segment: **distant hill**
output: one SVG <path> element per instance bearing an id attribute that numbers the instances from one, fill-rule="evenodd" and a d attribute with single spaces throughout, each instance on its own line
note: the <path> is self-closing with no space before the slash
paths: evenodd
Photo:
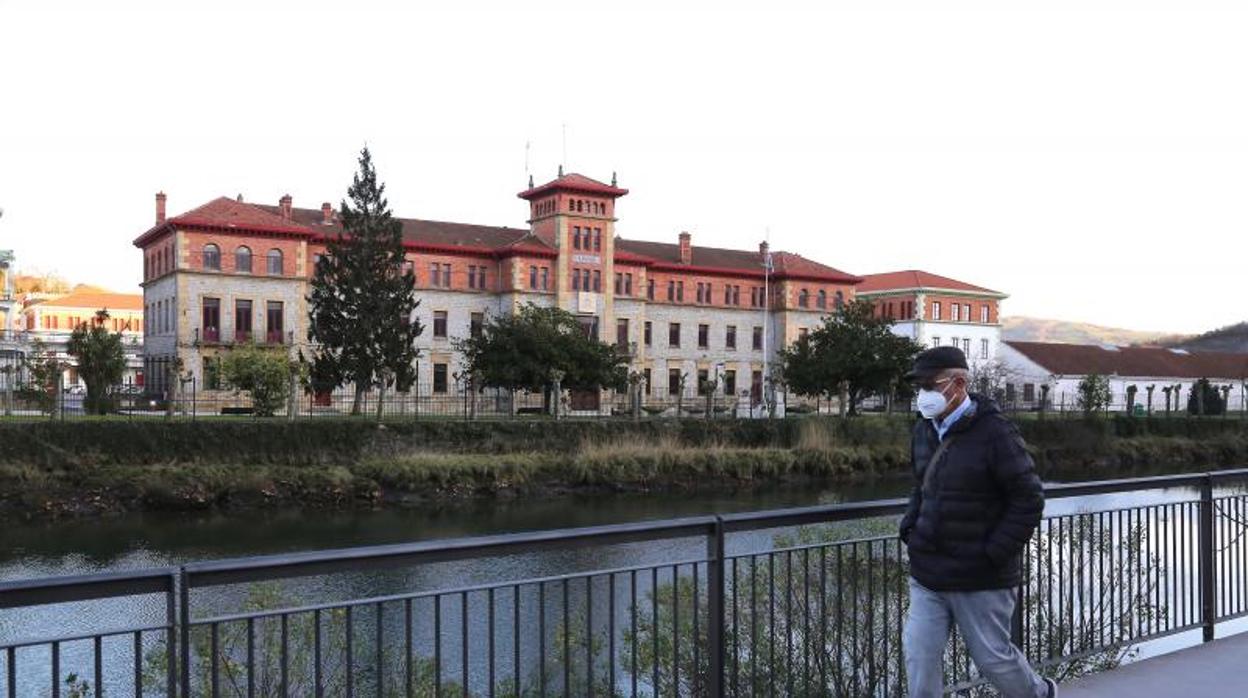
<path id="1" fill-rule="evenodd" d="M 1243 322 L 1215 330 L 1193 337 L 1187 338 L 1167 344 L 1192 351 L 1212 351 L 1242 353 L 1248 353 L 1248 322 Z"/>
<path id="2" fill-rule="evenodd" d="M 1170 333 L 1142 331 L 1107 327 L 1084 323 L 1018 316 L 1002 318 L 1004 340 L 1076 344 L 1107 344 L 1120 345 L 1143 344 L 1176 344 L 1191 337 Z"/>

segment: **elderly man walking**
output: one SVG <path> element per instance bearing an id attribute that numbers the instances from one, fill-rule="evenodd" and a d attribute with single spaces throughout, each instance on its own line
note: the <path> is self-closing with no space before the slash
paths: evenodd
<path id="1" fill-rule="evenodd" d="M 1017 587 L 1022 583 L 1022 554 L 1040 520 L 1044 509 L 1043 489 L 1019 432 L 988 397 L 968 392 L 969 371 L 964 353 L 951 345 L 921 352 L 907 378 L 919 389 L 917 403 L 921 416 L 912 433 L 912 462 L 916 480 L 899 532 L 907 545 L 911 569 L 909 610 L 903 640 L 910 698 L 937 698 L 943 694 L 943 658 L 952 625 L 956 625 L 980 673 L 1006 698 L 1054 698 L 1057 684 L 1036 674 L 1010 636 Z"/>

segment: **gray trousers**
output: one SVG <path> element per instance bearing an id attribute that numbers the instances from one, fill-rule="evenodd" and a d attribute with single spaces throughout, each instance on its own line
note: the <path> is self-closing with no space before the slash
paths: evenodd
<path id="1" fill-rule="evenodd" d="M 904 630 L 903 643 L 910 698 L 941 698 L 944 689 L 943 661 L 952 623 L 956 623 L 960 634 L 979 672 L 1006 698 L 1047 698 L 1048 686 L 1030 666 L 1022 652 L 1011 643 L 1010 632 L 1016 592 L 1010 589 L 967 592 L 938 592 L 930 590 L 910 579 L 910 607 Z"/>

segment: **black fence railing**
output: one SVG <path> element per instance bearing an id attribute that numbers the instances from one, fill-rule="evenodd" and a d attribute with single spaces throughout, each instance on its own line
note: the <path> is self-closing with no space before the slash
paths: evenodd
<path id="1" fill-rule="evenodd" d="M 0 583 L 0 610 L 73 602 L 99 627 L 72 635 L 0 641 L 0 681 L 10 695 L 180 695 L 661 696 L 896 696 L 905 693 L 900 631 L 907 610 L 905 550 L 892 530 L 905 502 L 891 500 L 196 563 L 170 570 Z M 1142 643 L 1197 629 L 1207 642 L 1219 623 L 1248 615 L 1247 470 L 1050 486 L 1049 498 L 1131 494 L 1137 505 L 1104 506 L 1047 515 L 1025 553 L 1026 584 L 1020 590 L 1013 639 L 1046 672 L 1064 678 L 1116 665 Z M 539 577 L 507 578 L 448 587 L 356 596 L 319 602 L 303 597 L 304 581 L 346 573 L 380 575 L 458 562 L 554 552 L 570 568 L 580 553 L 640 543 L 651 549 L 663 541 L 684 541 L 695 554 L 622 567 L 579 569 Z M 91 615 L 91 604 L 157 594 L 156 619 Z M 981 690 L 965 647 L 954 637 L 945 662 L 952 692 Z M 226 608 L 210 601 L 212 589 L 247 589 L 246 601 Z M 758 533 L 780 530 L 770 547 L 758 549 Z"/>

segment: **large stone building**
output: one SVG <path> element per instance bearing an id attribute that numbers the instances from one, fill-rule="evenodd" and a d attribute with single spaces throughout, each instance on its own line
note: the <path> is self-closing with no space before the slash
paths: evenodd
<path id="1" fill-rule="evenodd" d="M 778 348 L 815 326 L 825 314 L 853 298 L 860 278 L 789 252 L 698 247 L 686 231 L 670 243 L 620 239 L 616 234 L 617 204 L 628 190 L 577 174 L 562 175 L 518 194 L 528 205 L 528 226 L 520 229 L 401 218 L 408 263 L 415 273 L 420 304 L 416 314 L 426 329 L 419 340 L 418 390 L 435 394 L 452 391 L 460 366 L 452 341 L 468 335 L 490 315 L 511 313 L 524 303 L 561 307 L 577 315 L 588 331 L 628 352 L 632 369 L 644 374 L 651 399 L 696 395 L 702 379 L 719 378 L 719 393 L 759 401 L 767 383 L 765 376 Z M 214 362 L 236 343 L 255 341 L 296 349 L 307 342 L 308 286 L 316 258 L 342 229 L 332 205 L 297 209 L 288 195 L 274 206 L 221 197 L 177 216 L 167 217 L 165 194 L 156 197 L 156 225 L 134 240 L 143 253 L 146 361 L 153 367 L 175 357 L 204 387 L 213 388 Z M 600 394 L 573 396 L 573 409 L 599 410 Z M 149 387 L 163 391 L 164 371 L 149 370 Z"/>

